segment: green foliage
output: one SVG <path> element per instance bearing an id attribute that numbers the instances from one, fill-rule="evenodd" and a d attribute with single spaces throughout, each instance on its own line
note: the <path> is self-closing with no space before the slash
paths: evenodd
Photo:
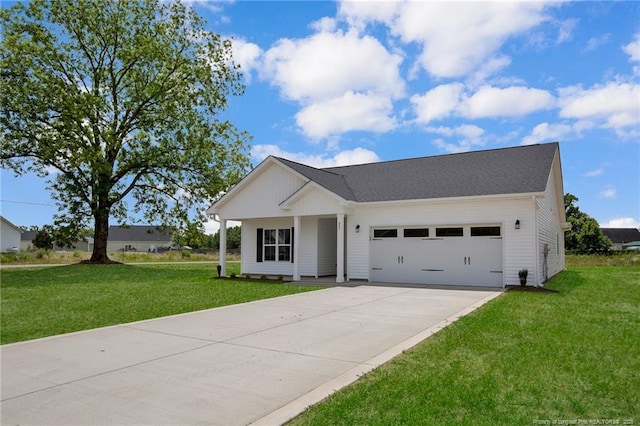
<path id="1" fill-rule="evenodd" d="M 191 253 L 190 251 L 186 249 L 181 251 L 181 257 L 184 259 L 189 259 L 191 257 Z"/>
<path id="2" fill-rule="evenodd" d="M 239 250 L 241 246 L 241 226 L 235 226 L 227 229 L 227 250 Z M 212 248 L 217 250 L 219 246 L 220 234 L 219 230 L 212 236 L 211 247 Z"/>
<path id="3" fill-rule="evenodd" d="M 204 247 L 206 242 L 206 236 L 204 233 L 204 227 L 202 223 L 189 221 L 173 232 L 173 242 L 176 247 L 188 246 L 197 249 Z"/>
<path id="4" fill-rule="evenodd" d="M 42 229 L 36 233 L 32 242 L 33 246 L 39 249 L 48 250 L 53 250 L 53 239 L 51 235 L 47 229 Z"/>
<path id="5" fill-rule="evenodd" d="M 180 3 L 160 0 L 89 0 L 81 2 L 49 0 L 32 0 L 0 9 L 0 25 L 3 30 L 0 40 L 0 158 L 3 166 L 19 174 L 31 171 L 48 178 L 48 186 L 59 209 L 55 227 L 69 230 L 82 228 L 93 221 L 94 246 L 93 261 L 108 261 L 106 246 L 110 217 L 124 223 L 133 216 L 149 223 L 172 225 L 188 223 L 190 215 L 208 205 L 245 174 L 249 164 L 246 154 L 249 136 L 219 116 L 227 108 L 228 96 L 242 94 L 244 89 L 238 67 L 232 60 L 231 41 L 204 30 L 204 21 L 192 9 Z"/>
<path id="6" fill-rule="evenodd" d="M 584 212 L 580 211 L 577 205 L 578 198 L 572 194 L 568 193 L 564 195 L 565 210 L 567 219 L 572 225 L 572 229 L 565 233 L 565 248 L 568 252 L 576 254 L 605 254 L 611 251 L 612 242 L 604 235 L 597 221 Z"/>
<path id="7" fill-rule="evenodd" d="M 41 248 L 35 252 L 35 257 L 38 259 L 42 259 L 48 256 L 48 250 Z"/>

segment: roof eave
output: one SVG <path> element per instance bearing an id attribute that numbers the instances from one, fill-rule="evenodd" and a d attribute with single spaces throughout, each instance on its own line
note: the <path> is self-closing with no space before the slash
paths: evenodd
<path id="1" fill-rule="evenodd" d="M 544 196 L 544 191 L 539 192 L 518 193 L 506 194 L 492 194 L 468 196 L 446 197 L 433 198 L 411 199 L 392 200 L 380 201 L 358 202 L 360 201 L 348 201 L 349 204 L 364 206 L 391 205 L 407 204 L 432 203 L 444 203 L 468 201 L 481 201 L 493 199 L 529 199 L 533 196 L 538 197 Z"/>

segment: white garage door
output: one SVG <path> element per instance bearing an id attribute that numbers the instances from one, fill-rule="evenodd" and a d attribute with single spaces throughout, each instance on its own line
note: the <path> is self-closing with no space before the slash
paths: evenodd
<path id="1" fill-rule="evenodd" d="M 377 282 L 389 282 L 489 286 L 502 286 L 502 244 L 501 227 L 496 225 L 458 226 L 390 227 L 381 227 L 372 229 L 371 248 L 371 280 Z"/>

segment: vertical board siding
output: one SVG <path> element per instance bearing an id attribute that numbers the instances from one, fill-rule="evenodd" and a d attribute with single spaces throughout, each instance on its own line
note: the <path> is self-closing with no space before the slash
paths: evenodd
<path id="1" fill-rule="evenodd" d="M 219 215 L 224 218 L 240 220 L 248 218 L 273 217 L 290 216 L 289 212 L 282 210 L 278 205 L 306 183 L 290 171 L 276 164 L 272 164 L 265 169 L 257 176 L 242 190 L 220 207 Z"/>
<path id="2" fill-rule="evenodd" d="M 315 277 L 317 274 L 317 245 L 316 241 L 318 230 L 317 218 L 313 217 L 301 217 L 301 228 L 299 253 L 300 271 L 301 276 L 311 276 Z M 297 229 L 296 232 L 300 232 Z"/>

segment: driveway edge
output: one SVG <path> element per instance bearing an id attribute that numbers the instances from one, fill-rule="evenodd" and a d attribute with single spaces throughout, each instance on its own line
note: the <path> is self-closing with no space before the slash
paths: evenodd
<path id="1" fill-rule="evenodd" d="M 505 289 L 499 289 L 494 293 L 454 314 L 433 326 L 422 331 L 389 349 L 364 362 L 331 380 L 321 385 L 304 395 L 292 401 L 270 413 L 250 423 L 253 426 L 266 426 L 281 425 L 294 418 L 311 406 L 318 403 L 339 390 L 353 383 L 365 374 L 370 372 L 426 339 L 471 312 L 504 293 Z"/>

